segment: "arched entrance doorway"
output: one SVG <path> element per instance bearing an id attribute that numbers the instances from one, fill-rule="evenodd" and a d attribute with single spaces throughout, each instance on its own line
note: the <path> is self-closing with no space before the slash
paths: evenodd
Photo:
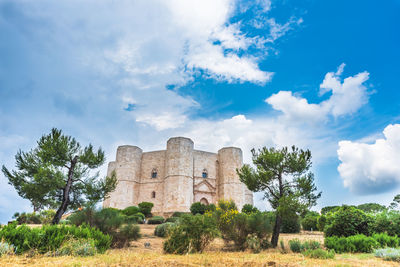
<path id="1" fill-rule="evenodd" d="M 200 201 L 200 203 L 204 204 L 205 205 L 209 205 L 209 203 L 207 199 L 206 198 L 202 198 Z"/>

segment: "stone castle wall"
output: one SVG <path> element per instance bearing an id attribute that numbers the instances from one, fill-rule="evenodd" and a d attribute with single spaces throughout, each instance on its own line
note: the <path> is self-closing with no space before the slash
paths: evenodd
<path id="1" fill-rule="evenodd" d="M 166 150 L 146 152 L 135 146 L 120 146 L 117 150 L 116 161 L 110 162 L 108 166 L 108 176 L 115 170 L 118 181 L 117 189 L 103 203 L 103 207 L 112 207 L 122 209 L 129 206 L 137 205 L 141 202 L 145 201 L 154 203 L 153 213 L 167 215 L 177 211 L 187 212 L 193 202 L 200 202 L 208 204 L 215 203 L 220 199 L 232 199 L 240 209 L 246 203 L 253 204 L 253 195 L 244 184 L 240 182 L 235 169 L 242 167 L 242 152 L 240 148 L 230 147 L 220 149 L 217 153 L 195 150 L 193 141 L 188 138 L 176 137 L 168 140 Z"/>

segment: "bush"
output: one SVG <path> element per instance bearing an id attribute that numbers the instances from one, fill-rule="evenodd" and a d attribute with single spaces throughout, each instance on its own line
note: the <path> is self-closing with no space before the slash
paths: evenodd
<path id="1" fill-rule="evenodd" d="M 225 202 L 222 207 L 219 205 L 213 215 L 224 240 L 228 242 L 233 241 L 237 249 L 244 250 L 249 244 L 248 240 L 252 236 L 256 237 L 260 243 L 261 248 L 267 248 L 269 245 L 269 237 L 272 231 L 272 226 L 271 217 L 264 213 L 251 213 L 249 216 L 245 213 L 238 213 L 237 209 L 235 209 L 235 206 Z"/>
<path id="2" fill-rule="evenodd" d="M 164 223 L 165 220 L 164 217 L 160 216 L 155 216 L 148 219 L 148 224 L 160 224 Z"/>
<path id="3" fill-rule="evenodd" d="M 187 214 L 191 214 L 192 213 L 184 212 L 174 212 L 171 217 L 180 217 Z"/>
<path id="4" fill-rule="evenodd" d="M 176 223 L 179 219 L 179 217 L 170 217 L 166 219 L 165 222 Z"/>
<path id="5" fill-rule="evenodd" d="M 374 255 L 377 257 L 382 258 L 385 260 L 391 261 L 395 261 L 400 262 L 400 249 L 392 248 L 386 248 L 382 249 L 377 249 L 374 251 Z"/>
<path id="6" fill-rule="evenodd" d="M 216 210 L 216 205 L 212 203 L 208 205 L 206 205 L 206 210 L 204 211 L 212 213 L 213 212 Z"/>
<path id="7" fill-rule="evenodd" d="M 117 231 L 112 233 L 113 239 L 113 247 L 120 248 L 127 246 L 128 246 L 130 241 L 139 239 L 141 237 L 139 225 L 129 224 L 128 224 L 123 226 Z"/>
<path id="8" fill-rule="evenodd" d="M 251 249 L 253 253 L 260 253 L 262 248 L 262 245 L 259 238 L 256 236 L 249 236 L 246 241 L 247 245 L 247 247 Z"/>
<path id="9" fill-rule="evenodd" d="M 243 206 L 241 212 L 244 213 L 248 214 L 260 212 L 259 211 L 257 208 L 250 204 L 246 204 L 244 205 Z"/>
<path id="10" fill-rule="evenodd" d="M 400 236 L 400 212 L 398 211 L 384 211 L 384 212 L 377 214 L 374 221 L 371 225 L 371 231 L 377 233 L 382 233 L 386 232 L 388 234 L 392 236 L 396 236 L 394 235 Z"/>
<path id="11" fill-rule="evenodd" d="M 186 215 L 182 216 L 178 224 L 173 227 L 171 227 L 168 238 L 163 244 L 164 252 L 168 253 L 179 254 L 183 254 L 197 252 L 202 252 L 211 241 L 218 235 L 218 231 L 213 217 L 204 215 L 198 215 L 191 216 L 193 215 Z"/>
<path id="12" fill-rule="evenodd" d="M 301 223 L 303 230 L 309 230 L 307 231 L 315 230 L 313 231 L 318 230 L 318 224 L 319 214 L 314 212 L 310 212 L 306 214 L 306 215 L 301 221 Z"/>
<path id="13" fill-rule="evenodd" d="M 136 214 L 140 212 L 140 208 L 136 206 L 130 206 L 122 210 L 122 213 L 127 216 L 130 216 Z"/>
<path id="14" fill-rule="evenodd" d="M 373 234 L 372 236 L 380 245 L 380 247 L 398 247 L 400 244 L 399 245 L 400 239 L 396 236 L 390 236 L 386 234 L 382 233 L 378 233 L 380 234 Z"/>
<path id="15" fill-rule="evenodd" d="M 145 216 L 141 213 L 139 212 L 133 215 L 127 216 L 126 216 L 124 221 L 127 223 L 131 223 L 136 224 L 136 223 L 143 224 L 144 222 Z"/>
<path id="16" fill-rule="evenodd" d="M 100 230 L 84 225 L 79 227 L 73 226 L 44 225 L 40 228 L 30 228 L 25 225 L 19 226 L 15 224 L 10 224 L 3 227 L 0 231 L 0 239 L 14 246 L 18 255 L 32 249 L 37 250 L 39 253 L 54 252 L 67 240 L 71 238 L 82 239 L 93 239 L 96 247 L 99 253 L 103 253 L 111 246 L 111 237 L 102 233 Z"/>
<path id="17" fill-rule="evenodd" d="M 325 226 L 327 221 L 327 219 L 325 215 L 322 215 L 318 218 L 317 223 L 317 227 L 319 231 L 324 231 Z"/>
<path id="18" fill-rule="evenodd" d="M 326 248 L 335 250 L 336 253 L 357 252 L 368 253 L 372 252 L 376 248 L 382 248 L 387 246 L 387 244 L 399 244 L 399 237 L 391 237 L 385 234 L 378 234 L 380 235 L 375 235 L 368 237 L 364 235 L 357 235 L 346 237 L 340 237 L 334 236 L 325 238 L 325 246 Z"/>
<path id="19" fill-rule="evenodd" d="M 140 210 L 140 212 L 144 214 L 146 218 L 147 217 L 151 217 L 151 211 L 154 205 L 153 203 L 149 202 L 140 202 L 138 206 Z"/>
<path id="20" fill-rule="evenodd" d="M 72 238 L 68 240 L 65 240 L 64 242 L 58 250 L 57 248 L 56 255 L 59 256 L 63 256 L 67 255 L 72 256 L 92 256 L 96 254 L 97 250 L 93 239 L 76 239 Z"/>
<path id="21" fill-rule="evenodd" d="M 302 252 L 303 248 L 300 240 L 296 239 L 292 240 L 290 240 L 289 243 L 290 250 L 295 253 L 299 253 Z"/>
<path id="22" fill-rule="evenodd" d="M 302 252 L 303 255 L 310 258 L 323 259 L 333 259 L 335 255 L 334 251 L 333 250 L 327 251 L 320 248 L 312 250 L 306 250 Z"/>
<path id="23" fill-rule="evenodd" d="M 345 237 L 360 234 L 369 235 L 370 231 L 369 227 L 373 220 L 371 215 L 369 215 L 362 211 L 353 207 L 344 205 L 336 211 L 328 221 L 324 229 L 325 236 L 329 237 L 332 236 L 341 236 Z"/>
<path id="24" fill-rule="evenodd" d="M 175 226 L 175 223 L 170 222 L 166 222 L 166 223 L 161 224 L 156 227 L 154 233 L 155 236 L 161 237 L 165 237 L 167 236 L 169 231 L 171 228 L 171 227 Z"/>
<path id="25" fill-rule="evenodd" d="M 206 209 L 206 205 L 202 204 L 204 203 L 199 202 L 195 202 L 191 205 L 190 210 L 193 215 L 200 214 L 201 214 L 201 215 L 205 213 Z"/>
<path id="26" fill-rule="evenodd" d="M 2 241 L 0 243 L 0 257 L 4 255 L 10 255 L 14 254 L 15 248 L 14 250 L 14 246 Z"/>
<path id="27" fill-rule="evenodd" d="M 280 232 L 283 233 L 299 233 L 300 231 L 300 219 L 298 215 L 296 214 L 290 214 L 292 215 L 287 215 L 282 217 L 281 228 Z"/>

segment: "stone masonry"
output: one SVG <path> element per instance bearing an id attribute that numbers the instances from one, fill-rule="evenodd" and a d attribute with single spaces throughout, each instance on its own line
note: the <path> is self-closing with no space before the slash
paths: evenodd
<path id="1" fill-rule="evenodd" d="M 194 149 L 194 144 L 191 139 L 182 137 L 175 137 L 168 140 L 166 150 L 148 152 L 144 152 L 139 147 L 126 145 L 117 147 L 116 161 L 110 162 L 108 166 L 108 176 L 115 170 L 118 181 L 117 189 L 103 202 L 103 206 L 122 209 L 145 201 L 154 203 L 153 213 L 167 216 L 176 211 L 188 212 L 192 203 L 199 202 L 206 204 L 216 203 L 219 199 L 233 200 L 240 210 L 244 204 L 253 204 L 253 195 L 239 179 L 235 169 L 242 167 L 242 152 L 240 148 L 232 147 L 226 147 L 221 149 L 216 153 L 207 152 Z"/>

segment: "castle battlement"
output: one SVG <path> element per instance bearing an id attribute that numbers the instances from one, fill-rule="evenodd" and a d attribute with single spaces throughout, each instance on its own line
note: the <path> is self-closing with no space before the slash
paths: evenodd
<path id="1" fill-rule="evenodd" d="M 124 145 L 118 147 L 115 161 L 110 162 L 108 166 L 108 176 L 115 170 L 118 181 L 117 189 L 103 202 L 103 206 L 122 209 L 145 201 L 154 203 L 153 213 L 168 215 L 176 211 L 188 212 L 192 203 L 199 202 L 206 204 L 216 203 L 219 199 L 234 200 L 239 209 L 245 204 L 253 204 L 253 195 L 239 179 L 235 169 L 243 167 L 242 150 L 236 147 L 229 147 L 221 148 L 217 153 L 195 150 L 193 141 L 185 137 L 173 137 L 168 140 L 166 150 L 144 152 L 137 146 Z"/>

